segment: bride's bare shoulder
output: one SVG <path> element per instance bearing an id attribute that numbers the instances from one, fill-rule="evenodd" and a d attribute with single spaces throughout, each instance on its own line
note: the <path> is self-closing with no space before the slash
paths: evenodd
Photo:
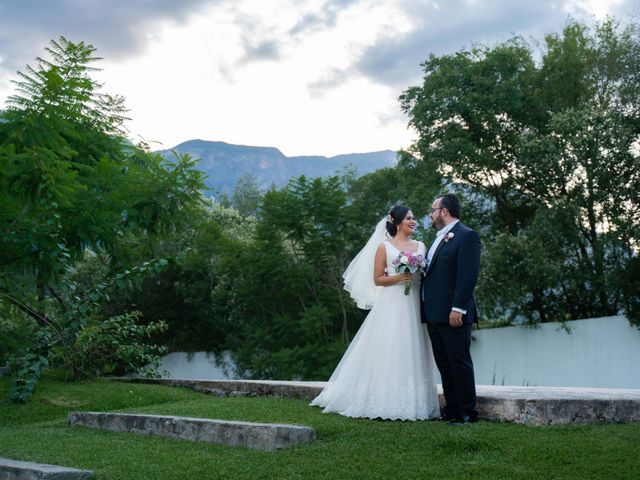
<path id="1" fill-rule="evenodd" d="M 386 250 L 385 243 L 384 241 L 379 244 L 379 245 L 376 250 L 375 259 L 376 263 L 381 264 L 385 262 L 386 262 L 387 253 Z"/>

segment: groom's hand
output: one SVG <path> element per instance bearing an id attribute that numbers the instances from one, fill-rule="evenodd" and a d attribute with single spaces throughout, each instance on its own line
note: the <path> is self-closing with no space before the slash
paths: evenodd
<path id="1" fill-rule="evenodd" d="M 462 326 L 463 322 L 462 321 L 462 313 L 455 311 L 451 311 L 449 317 L 449 322 L 450 326 L 456 328 Z"/>

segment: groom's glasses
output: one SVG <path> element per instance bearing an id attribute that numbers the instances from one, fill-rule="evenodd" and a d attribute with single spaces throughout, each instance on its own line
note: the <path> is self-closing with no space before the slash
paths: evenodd
<path id="1" fill-rule="evenodd" d="M 430 209 L 430 213 L 434 213 L 435 211 L 443 209 L 445 207 L 435 207 L 437 208 L 432 208 Z"/>

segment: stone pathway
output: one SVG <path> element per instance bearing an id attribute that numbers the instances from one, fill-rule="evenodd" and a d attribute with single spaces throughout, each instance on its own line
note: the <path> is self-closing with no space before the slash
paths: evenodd
<path id="1" fill-rule="evenodd" d="M 215 443 L 233 446 L 239 445 L 258 450 L 271 451 L 292 447 L 304 443 L 309 443 L 315 439 L 315 432 L 311 427 L 287 424 L 274 424 L 185 417 L 138 414 L 83 412 L 73 412 L 68 415 L 68 421 L 70 425 L 77 425 L 122 432 L 169 437 L 185 440 Z"/>
<path id="2" fill-rule="evenodd" d="M 5 458 L 0 458 L 0 479 L 6 480 L 83 480 L 91 478 L 94 473 L 90 470 L 81 470 L 67 467 L 14 460 Z"/>
<path id="3" fill-rule="evenodd" d="M 477 385 L 479 417 L 489 420 L 508 421 L 535 425 L 577 423 L 640 421 L 640 390 L 584 388 L 536 387 L 494 386 Z M 145 379 L 136 379 L 126 378 L 121 380 L 130 382 L 147 383 L 189 388 L 206 393 L 221 396 L 270 396 L 296 398 L 311 400 L 320 392 L 326 383 L 322 382 L 273 381 L 247 380 L 215 380 Z M 444 401 L 439 385 L 440 403 Z"/>

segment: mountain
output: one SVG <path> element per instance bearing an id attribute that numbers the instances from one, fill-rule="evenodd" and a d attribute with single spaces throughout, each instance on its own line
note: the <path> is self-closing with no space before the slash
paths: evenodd
<path id="1" fill-rule="evenodd" d="M 336 173 L 351 164 L 356 170 L 356 174 L 360 176 L 380 168 L 393 166 L 396 161 L 396 152 L 389 150 L 366 153 L 345 154 L 331 157 L 317 156 L 301 156 L 287 157 L 276 148 L 237 145 L 221 142 L 198 140 L 191 140 L 180 144 L 172 149 L 159 151 L 165 158 L 172 159 L 172 150 L 181 153 L 185 153 L 199 160 L 197 168 L 208 175 L 206 182 L 207 186 L 215 190 L 209 195 L 218 192 L 231 194 L 239 178 L 248 173 L 253 174 L 260 188 L 267 189 L 273 184 L 283 186 L 293 177 L 304 175 L 308 177 L 324 177 Z"/>

